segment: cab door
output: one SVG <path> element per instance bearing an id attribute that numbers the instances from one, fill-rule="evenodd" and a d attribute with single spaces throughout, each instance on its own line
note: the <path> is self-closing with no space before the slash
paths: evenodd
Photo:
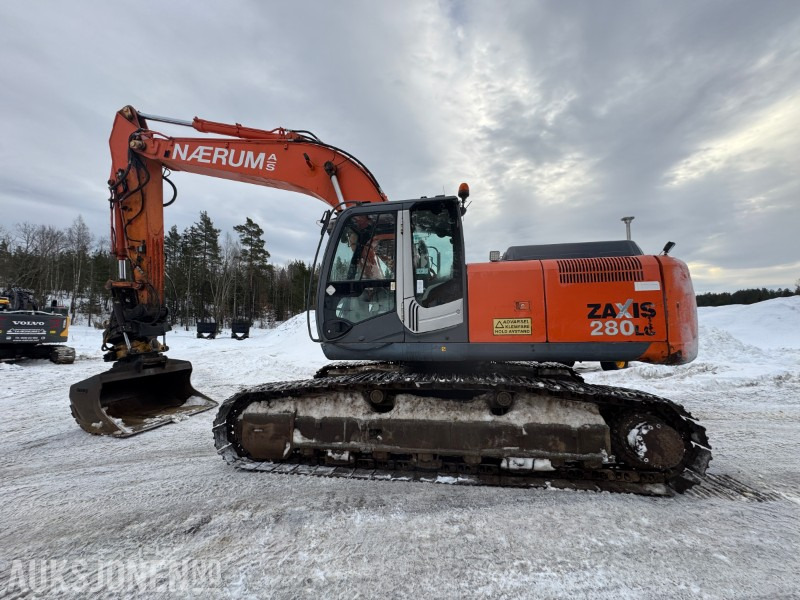
<path id="1" fill-rule="evenodd" d="M 464 323 L 464 265 L 459 208 L 454 198 L 443 198 L 439 200 L 426 200 L 418 202 L 399 212 L 401 253 L 398 257 L 398 268 L 402 274 L 401 281 L 402 300 L 398 307 L 398 315 L 409 333 L 424 334 L 454 327 Z"/>

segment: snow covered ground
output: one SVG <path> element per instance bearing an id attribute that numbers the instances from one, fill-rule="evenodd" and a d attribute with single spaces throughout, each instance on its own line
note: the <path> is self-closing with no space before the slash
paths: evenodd
<path id="1" fill-rule="evenodd" d="M 74 326 L 69 338 L 79 354 L 75 365 L 59 366 L 41 360 L 0 367 L 0 598 L 48 597 L 371 598 L 800 598 L 800 296 L 752 305 L 700 309 L 701 355 L 691 364 L 675 368 L 638 365 L 621 372 L 601 372 L 596 364 L 578 365 L 586 380 L 642 389 L 671 398 L 687 407 L 707 428 L 715 453 L 709 472 L 721 482 L 726 475 L 759 492 L 758 497 L 697 491 L 670 499 L 572 491 L 477 488 L 401 482 L 370 482 L 237 472 L 215 454 L 211 433 L 214 410 L 128 439 L 94 437 L 83 433 L 69 416 L 68 385 L 103 370 L 98 331 Z M 254 330 L 250 340 L 197 340 L 191 331 L 170 334 L 171 357 L 192 360 L 194 387 L 219 400 L 252 383 L 308 377 L 326 360 L 307 336 L 304 316 L 271 331 Z"/>

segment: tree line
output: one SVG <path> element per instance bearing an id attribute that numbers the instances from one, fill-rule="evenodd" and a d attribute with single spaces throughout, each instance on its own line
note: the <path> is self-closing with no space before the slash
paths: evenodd
<path id="1" fill-rule="evenodd" d="M 787 288 L 775 290 L 770 290 L 765 288 L 757 289 L 756 288 L 740 290 L 732 293 L 727 292 L 717 293 L 706 293 L 696 295 L 698 307 L 711 306 L 721 306 L 735 304 L 752 304 L 766 300 L 782 297 L 789 297 L 795 295 L 800 295 L 800 280 L 798 280 L 796 289 L 793 291 Z"/>
<path id="2" fill-rule="evenodd" d="M 233 320 L 249 322 L 259 326 L 272 326 L 297 314 L 305 309 L 311 266 L 299 260 L 294 260 L 283 266 L 272 265 L 263 235 L 263 229 L 248 216 L 245 223 L 234 226 L 235 238 L 229 233 L 220 241 L 221 230 L 216 228 L 207 213 L 203 210 L 198 221 L 180 232 L 174 224 L 165 237 L 166 301 L 174 322 L 187 327 L 199 320 L 228 324 Z"/>
<path id="3" fill-rule="evenodd" d="M 311 266 L 296 259 L 283 267 L 271 263 L 261 227 L 249 217 L 221 239 L 221 232 L 204 210 L 195 223 L 181 231 L 174 225 L 165 236 L 165 299 L 174 326 L 193 327 L 197 321 L 212 321 L 228 327 L 233 320 L 247 321 L 257 326 L 271 326 L 304 310 Z M 108 240 L 93 235 L 79 215 L 68 228 L 60 229 L 50 226 L 21 223 L 8 230 L 0 225 L 0 290 L 14 286 L 33 290 L 38 306 L 46 306 L 52 301 L 68 306 L 73 322 L 91 325 L 102 323 L 110 309 L 106 282 L 116 274 L 116 262 L 110 253 Z M 800 278 L 794 290 L 745 289 L 734 292 L 697 294 L 697 306 L 719 306 L 731 304 L 750 304 L 774 298 L 800 294 Z"/>
<path id="4" fill-rule="evenodd" d="M 296 259 L 281 267 L 271 263 L 261 227 L 249 217 L 222 238 L 209 215 L 203 210 L 196 222 L 180 232 L 175 225 L 165 234 L 165 300 L 174 326 L 192 327 L 199 321 L 215 321 L 221 328 L 236 320 L 249 322 L 257 326 L 271 326 L 304 310 L 311 266 Z M 11 229 L 0 227 L 0 288 L 19 287 L 32 290 L 39 307 L 48 306 L 52 301 L 68 307 L 73 322 L 97 325 L 109 316 L 110 304 L 106 283 L 116 275 L 116 261 L 110 252 L 108 239 L 94 236 L 79 215 L 66 229 L 27 223 L 18 224 Z"/>

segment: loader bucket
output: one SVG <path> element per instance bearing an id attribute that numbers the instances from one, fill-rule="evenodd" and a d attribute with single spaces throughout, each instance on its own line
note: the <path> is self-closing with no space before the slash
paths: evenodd
<path id="1" fill-rule="evenodd" d="M 191 362 L 163 358 L 150 364 L 139 361 L 130 363 L 118 362 L 110 370 L 72 385 L 70 389 L 70 397 L 72 414 L 82 429 L 93 434 L 126 437 L 173 422 L 217 406 L 216 402 L 194 389 L 190 382 L 192 367 Z"/>

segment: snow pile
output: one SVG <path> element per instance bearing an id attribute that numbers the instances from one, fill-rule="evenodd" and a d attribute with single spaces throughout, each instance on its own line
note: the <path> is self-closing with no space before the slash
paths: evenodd
<path id="1" fill-rule="evenodd" d="M 703 307 L 698 309 L 700 323 L 707 329 L 724 331 L 743 343 L 761 348 L 775 349 L 780 348 L 800 349 L 800 295 L 786 298 L 778 298 L 751 305 L 736 305 L 721 307 Z"/>
<path id="2" fill-rule="evenodd" d="M 800 384 L 800 295 L 789 298 L 779 298 L 752 305 L 736 305 L 721 307 L 706 307 L 699 309 L 699 350 L 697 358 L 691 363 L 674 367 L 633 362 L 630 368 L 617 372 L 583 372 L 584 376 L 591 382 L 637 388 L 669 396 L 675 395 L 669 393 L 678 381 L 690 382 L 693 390 L 756 387 L 767 381 L 783 384 Z"/>

